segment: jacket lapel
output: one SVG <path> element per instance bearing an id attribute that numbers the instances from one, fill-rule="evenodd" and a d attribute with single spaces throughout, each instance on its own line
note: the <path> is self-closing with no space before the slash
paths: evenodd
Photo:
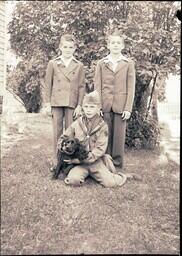
<path id="1" fill-rule="evenodd" d="M 98 131 L 99 129 L 100 131 L 100 128 L 104 125 L 105 125 L 104 121 L 103 120 L 101 121 L 100 119 L 99 121 L 93 129 L 90 134 L 91 135 L 92 135 Z"/>
<path id="2" fill-rule="evenodd" d="M 113 72 L 114 72 L 112 68 L 111 62 L 109 60 L 107 55 L 103 60 L 103 62 L 106 68 L 107 68 Z"/>
<path id="3" fill-rule="evenodd" d="M 83 120 L 84 117 L 80 117 L 82 118 L 78 118 L 78 122 L 80 126 L 80 127 L 86 136 L 88 135 L 88 131 L 86 126 Z"/>
<path id="4" fill-rule="evenodd" d="M 127 62 L 125 60 L 121 60 L 118 64 L 116 68 L 115 73 L 116 73 L 120 70 L 125 66 Z"/>
<path id="5" fill-rule="evenodd" d="M 112 65 L 109 59 L 109 56 L 106 56 L 103 60 L 105 66 L 114 73 L 116 73 L 125 66 L 128 61 L 128 59 L 124 56 L 122 56 L 122 58 L 119 62 L 118 60 L 118 64 L 115 71 L 113 71 Z"/>
<path id="6" fill-rule="evenodd" d="M 73 60 L 71 60 L 71 61 L 66 69 L 66 72 L 65 73 L 68 78 L 69 78 L 69 74 L 77 67 L 78 63 L 77 63 Z"/>
<path id="7" fill-rule="evenodd" d="M 105 124 L 102 118 L 98 115 L 97 115 L 94 120 L 93 123 L 93 124 L 92 128 L 90 132 L 90 136 L 97 132 L 102 126 L 104 124 Z"/>
<path id="8" fill-rule="evenodd" d="M 90 136 L 94 134 L 96 132 L 104 125 L 105 125 L 105 122 L 101 118 L 99 115 L 94 121 L 93 127 L 89 135 L 88 131 L 87 127 L 86 127 L 84 119 L 86 117 L 82 117 L 80 120 L 80 118 L 78 119 L 79 123 L 80 126 L 86 136 Z"/>
<path id="9" fill-rule="evenodd" d="M 104 63 L 107 68 L 113 72 L 114 72 L 112 68 L 110 61 L 109 63 Z"/>
<path id="10" fill-rule="evenodd" d="M 78 63 L 73 60 L 72 59 L 68 66 L 67 68 L 62 61 L 63 60 L 59 60 L 59 62 L 57 62 L 58 68 L 64 75 L 69 81 L 70 79 L 70 73 L 77 67 Z"/>

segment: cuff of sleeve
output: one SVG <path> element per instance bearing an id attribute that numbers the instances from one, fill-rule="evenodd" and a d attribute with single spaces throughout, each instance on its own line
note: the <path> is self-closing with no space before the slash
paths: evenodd
<path id="1" fill-rule="evenodd" d="M 44 107 L 48 107 L 51 106 L 50 102 L 47 102 L 43 104 Z"/>
<path id="2" fill-rule="evenodd" d="M 88 156 L 85 160 L 82 161 L 85 163 L 89 163 L 87 164 L 91 163 L 95 162 L 95 161 L 91 152 L 90 152 Z"/>
<path id="3" fill-rule="evenodd" d="M 81 104 L 78 104 L 76 108 L 81 108 Z"/>
<path id="4" fill-rule="evenodd" d="M 123 110 L 126 111 L 130 113 L 131 115 L 131 110 L 125 109 Z"/>

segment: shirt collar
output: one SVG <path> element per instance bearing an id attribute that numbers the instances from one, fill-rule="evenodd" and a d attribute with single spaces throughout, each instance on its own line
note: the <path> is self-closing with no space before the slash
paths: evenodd
<path id="1" fill-rule="evenodd" d="M 65 61 L 65 60 L 61 54 L 60 59 L 61 59 L 63 63 L 68 62 L 68 63 L 71 62 L 72 58 L 73 59 L 75 58 L 73 56 Z"/>
<path id="2" fill-rule="evenodd" d="M 104 62 L 108 63 L 109 62 L 113 62 L 111 63 L 116 62 L 118 62 L 122 60 L 128 61 L 128 59 L 124 56 L 121 54 L 116 61 L 113 61 L 113 60 L 110 54 L 108 55 L 104 58 Z"/>

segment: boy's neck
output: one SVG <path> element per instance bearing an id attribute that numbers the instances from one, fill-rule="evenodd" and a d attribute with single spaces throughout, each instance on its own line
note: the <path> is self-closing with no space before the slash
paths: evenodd
<path id="1" fill-rule="evenodd" d="M 121 53 L 117 54 L 114 54 L 110 53 L 110 55 L 113 60 L 118 60 L 116 59 L 121 58 L 119 57 L 123 55 Z"/>
<path id="2" fill-rule="evenodd" d="M 94 116 L 90 118 L 86 117 L 87 120 L 91 121 L 97 118 L 98 117 L 100 116 L 97 114 L 94 115 Z"/>
<path id="3" fill-rule="evenodd" d="M 67 61 L 73 58 L 73 54 L 72 56 L 68 58 L 62 55 L 61 55 L 63 59 L 63 60 Z"/>

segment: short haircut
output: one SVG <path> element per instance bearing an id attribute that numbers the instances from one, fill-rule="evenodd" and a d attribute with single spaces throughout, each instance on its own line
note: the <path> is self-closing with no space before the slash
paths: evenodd
<path id="1" fill-rule="evenodd" d="M 122 40 L 123 46 L 124 44 L 124 38 L 119 30 L 115 30 L 113 31 L 108 33 L 107 36 L 107 40 L 106 38 L 108 44 L 110 40 L 110 37 L 115 36 L 117 36 L 121 38 Z"/>
<path id="2" fill-rule="evenodd" d="M 75 37 L 71 34 L 64 34 L 61 36 L 60 43 L 61 45 L 63 41 L 73 42 L 76 47 L 76 41 Z"/>

